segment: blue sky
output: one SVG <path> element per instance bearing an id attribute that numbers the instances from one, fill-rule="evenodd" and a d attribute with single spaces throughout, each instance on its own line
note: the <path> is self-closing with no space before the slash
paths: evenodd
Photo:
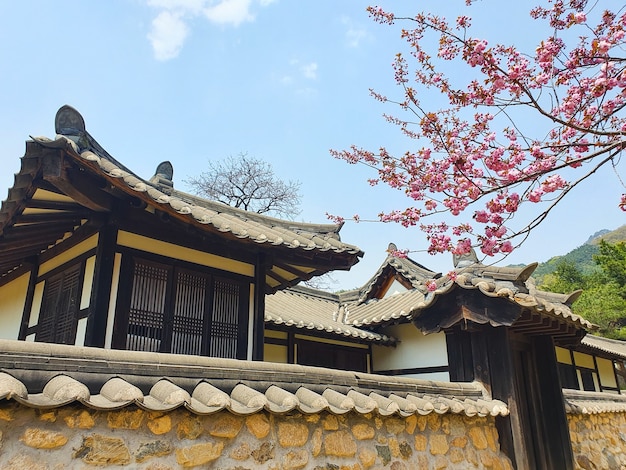
<path id="1" fill-rule="evenodd" d="M 367 169 L 332 159 L 328 149 L 343 149 L 353 144 L 373 149 L 382 145 L 401 150 L 409 148 L 397 129 L 384 121 L 380 114 L 394 111 L 369 97 L 369 87 L 390 95 L 396 91 L 391 64 L 394 55 L 402 46 L 398 29 L 377 25 L 367 17 L 365 1 L 296 0 L 111 0 L 107 1 L 31 0 L 0 3 L 0 164 L 0 199 L 5 199 L 29 135 L 54 136 L 54 114 L 65 103 L 82 112 L 89 132 L 114 156 L 141 177 L 149 178 L 162 160 L 172 161 L 176 188 L 189 191 L 183 180 L 205 168 L 207 162 L 243 152 L 270 162 L 279 178 L 301 181 L 302 203 L 301 221 L 326 223 L 326 212 L 349 217 L 358 212 L 363 218 L 374 218 L 379 211 L 402 207 L 408 202 L 397 190 L 370 187 L 365 180 L 373 175 Z M 583 243 L 591 233 L 603 228 L 614 229 L 624 224 L 624 214 L 617 209 L 618 196 L 624 191 L 614 174 L 605 170 L 577 191 L 505 263 L 529 263 L 565 253 Z M 367 254 L 349 273 L 335 273 L 333 289 L 362 286 L 384 260 L 389 242 L 414 251 L 426 248 L 425 236 L 416 228 L 408 229 L 388 224 L 347 222 L 341 233 L 343 241 L 360 246 Z M 484 16 L 474 22 L 488 38 L 510 42 L 533 41 L 533 31 L 524 6 L 493 0 L 483 0 L 470 11 Z M 410 257 L 435 270 L 446 272 L 452 268 L 451 255 L 430 256 L 418 251 Z M 423 1 L 417 7 L 424 9 L 445 8 L 449 17 L 465 12 L 464 0 Z M 378 2 L 406 15 L 416 14 L 416 1 Z"/>

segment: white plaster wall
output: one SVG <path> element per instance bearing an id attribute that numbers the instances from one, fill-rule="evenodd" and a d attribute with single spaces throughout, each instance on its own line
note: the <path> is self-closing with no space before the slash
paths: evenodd
<path id="1" fill-rule="evenodd" d="M 384 330 L 385 334 L 390 335 L 400 340 L 396 348 L 377 346 L 373 346 L 372 352 L 374 372 L 379 371 L 426 367 L 447 366 L 448 362 L 445 333 L 437 333 L 429 335 L 423 335 L 413 324 L 401 324 L 392 326 Z M 425 379 L 449 381 L 449 373 L 444 372 L 406 376 Z"/>
<path id="2" fill-rule="evenodd" d="M 24 308 L 29 279 L 29 272 L 4 285 L 0 289 L 0 339 L 18 339 L 19 331 Z"/>

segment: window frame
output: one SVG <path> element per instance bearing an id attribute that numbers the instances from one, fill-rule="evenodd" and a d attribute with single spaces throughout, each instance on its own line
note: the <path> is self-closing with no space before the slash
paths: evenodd
<path id="1" fill-rule="evenodd" d="M 134 273 L 136 260 L 154 264 L 169 268 L 166 292 L 164 319 L 164 336 L 158 352 L 170 353 L 172 349 L 173 323 L 175 312 L 176 285 L 177 273 L 185 271 L 199 275 L 205 278 L 208 288 L 205 294 L 205 306 L 210 308 L 204 310 L 202 332 L 201 347 L 198 355 L 209 356 L 211 339 L 210 335 L 213 318 L 213 304 L 216 280 L 222 280 L 238 286 L 237 338 L 235 359 L 247 359 L 249 346 L 250 302 L 250 286 L 253 281 L 249 277 L 216 268 L 196 264 L 156 254 L 133 249 L 120 250 L 122 257 L 120 268 L 119 285 L 116 304 L 111 348 L 126 350 L 126 342 L 130 313 L 130 304 L 133 286 Z M 180 354 L 196 354 L 194 353 L 174 352 Z"/>
<path id="2" fill-rule="evenodd" d="M 78 321 L 86 316 L 88 309 L 80 309 L 85 270 L 85 261 L 82 257 L 63 264 L 40 277 L 37 282 L 44 282 L 43 291 L 38 315 L 37 324 L 27 331 L 26 336 L 35 333 L 34 341 L 56 344 L 75 344 L 78 327 Z M 75 283 L 69 301 L 72 308 L 59 311 L 59 304 L 69 275 L 74 276 Z M 46 309 L 47 297 L 53 284 L 57 280 L 61 280 L 59 290 L 56 294 L 56 308 Z M 63 317 L 65 323 L 70 323 L 69 329 L 59 331 L 58 327 Z M 53 330 L 51 334 L 41 328 L 50 326 Z"/>

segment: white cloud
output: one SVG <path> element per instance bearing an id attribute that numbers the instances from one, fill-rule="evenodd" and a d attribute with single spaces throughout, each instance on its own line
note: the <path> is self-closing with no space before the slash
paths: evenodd
<path id="1" fill-rule="evenodd" d="M 148 38 L 152 45 L 156 60 L 169 60 L 178 56 L 190 31 L 189 22 L 196 18 L 204 18 L 212 23 L 237 27 L 242 23 L 255 21 L 255 16 L 252 12 L 252 6 L 256 3 L 262 7 L 266 7 L 277 0 L 146 0 L 147 5 L 160 10 L 152 23 L 152 28 L 148 34 Z"/>
<path id="2" fill-rule="evenodd" d="M 154 53 L 156 59 L 164 61 L 177 57 L 189 32 L 187 26 L 178 15 L 169 11 L 162 11 L 152 22 L 152 27 L 151 31 L 147 36 L 152 45 Z"/>
<path id="3" fill-rule="evenodd" d="M 300 67 L 300 70 L 304 76 L 305 77 L 313 80 L 317 78 L 317 71 L 318 67 L 317 63 L 313 62 L 312 63 L 306 64 Z"/>
<path id="4" fill-rule="evenodd" d="M 347 17 L 342 17 L 341 21 L 347 28 L 345 34 L 346 41 L 349 47 L 358 47 L 363 39 L 365 39 L 368 35 L 367 31 L 365 28 L 355 25 L 351 19 Z"/>
<path id="5" fill-rule="evenodd" d="M 250 22 L 254 20 L 254 16 L 250 12 L 251 0 L 221 0 L 218 4 L 209 6 L 204 10 L 204 15 L 212 22 L 220 24 L 228 24 L 236 26 L 244 22 Z"/>

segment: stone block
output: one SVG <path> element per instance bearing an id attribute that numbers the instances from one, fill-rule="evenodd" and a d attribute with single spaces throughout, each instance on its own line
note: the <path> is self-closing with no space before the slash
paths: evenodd
<path id="1" fill-rule="evenodd" d="M 265 414 L 257 413 L 247 417 L 245 422 L 247 427 L 248 431 L 258 439 L 263 439 L 269 434 L 270 430 L 270 422 Z"/>
<path id="2" fill-rule="evenodd" d="M 73 457 L 77 458 L 90 465 L 101 466 L 122 465 L 126 465 L 130 463 L 130 453 L 123 439 L 104 436 L 95 434 L 84 438 L 82 444 L 74 453 Z"/>
<path id="3" fill-rule="evenodd" d="M 144 411 L 140 409 L 133 410 L 131 409 L 124 409 L 117 411 L 112 411 L 107 414 L 107 422 L 110 429 L 122 429 L 135 430 L 140 428 L 143 422 L 144 416 Z"/>
<path id="4" fill-rule="evenodd" d="M 367 423 L 357 423 L 352 426 L 352 433 L 357 440 L 367 440 L 375 438 L 375 429 Z"/>
<path id="5" fill-rule="evenodd" d="M 432 434 L 429 438 L 429 450 L 432 455 L 445 455 L 449 450 L 449 446 L 447 436 L 443 434 Z"/>
<path id="6" fill-rule="evenodd" d="M 296 470 L 304 468 L 308 465 L 309 459 L 309 454 L 307 450 L 303 449 L 288 452 L 283 458 L 283 464 L 282 468 L 285 470 Z"/>
<path id="7" fill-rule="evenodd" d="M 203 423 L 201 421 L 198 416 L 187 414 L 177 423 L 177 436 L 179 440 L 185 439 L 194 440 L 198 438 L 202 433 L 204 429 Z"/>
<path id="8" fill-rule="evenodd" d="M 340 430 L 327 434 L 324 438 L 324 452 L 326 456 L 347 457 L 352 457 L 356 455 L 357 447 L 355 440 L 349 432 L 345 430 Z"/>
<path id="9" fill-rule="evenodd" d="M 172 453 L 173 449 L 171 445 L 168 441 L 162 440 L 157 440 L 155 441 L 147 442 L 141 444 L 135 454 L 135 460 L 140 463 L 145 461 L 153 457 L 158 457 L 168 455 Z"/>
<path id="10" fill-rule="evenodd" d="M 35 428 L 27 428 L 20 437 L 20 441 L 30 447 L 38 449 L 53 449 L 64 446 L 68 442 L 68 438 L 64 435 L 58 432 L 51 431 Z"/>
<path id="11" fill-rule="evenodd" d="M 309 436 L 309 430 L 306 424 L 296 421 L 282 421 L 278 423 L 278 441 L 281 447 L 302 447 L 307 443 Z"/>
<path id="12" fill-rule="evenodd" d="M 214 418 L 208 423 L 208 430 L 209 434 L 216 437 L 220 437 L 232 439 L 238 435 L 243 425 L 243 418 L 225 412 L 213 416 Z"/>
<path id="13" fill-rule="evenodd" d="M 156 435 L 160 435 L 168 433 L 172 428 L 172 422 L 171 418 L 169 414 L 157 415 L 151 414 L 148 418 L 147 423 L 147 427 L 152 433 Z"/>
<path id="14" fill-rule="evenodd" d="M 223 442 L 207 442 L 193 445 L 193 446 L 181 448 L 176 450 L 176 457 L 177 463 L 183 467 L 188 468 L 203 465 L 216 460 L 222 455 L 224 444 Z"/>

